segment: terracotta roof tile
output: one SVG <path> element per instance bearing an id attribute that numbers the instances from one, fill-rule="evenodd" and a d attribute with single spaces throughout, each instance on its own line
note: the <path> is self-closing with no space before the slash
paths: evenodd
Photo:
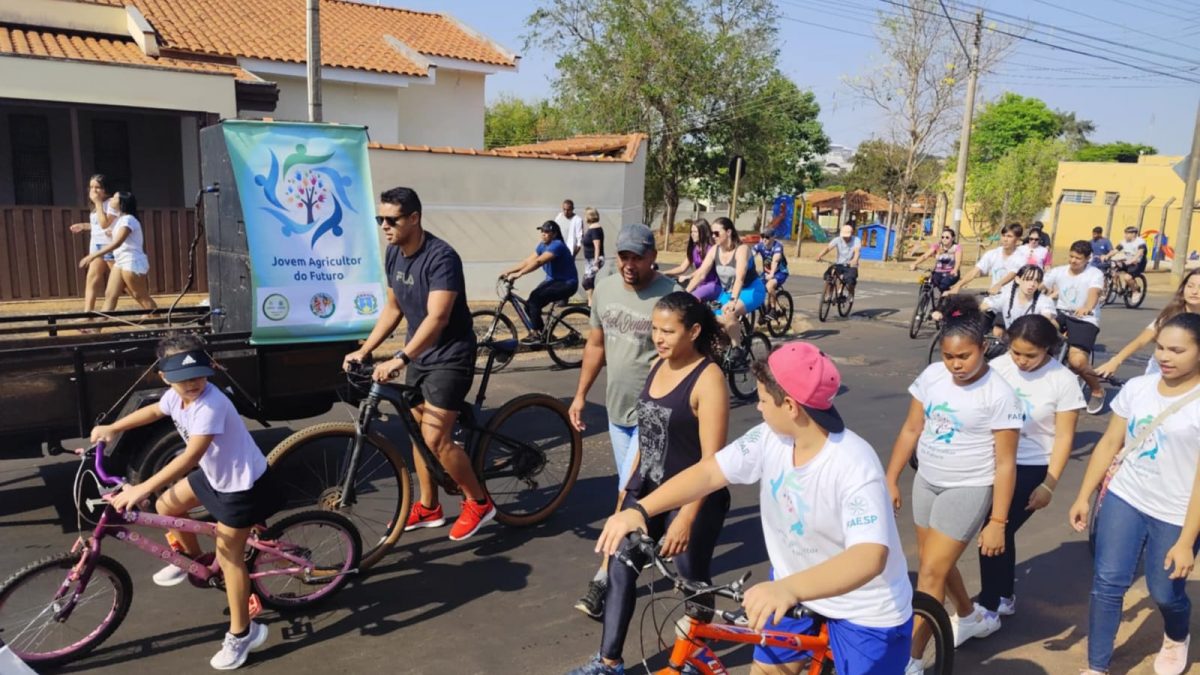
<path id="1" fill-rule="evenodd" d="M 515 67 L 515 60 L 483 38 L 473 35 L 448 16 L 341 0 L 322 0 L 322 62 L 327 66 L 414 76 L 427 76 L 427 68 L 405 56 L 387 43 L 386 36 L 393 36 L 422 55 L 452 58 L 505 67 Z M 301 0 L 77 0 L 81 2 L 119 6 L 134 4 L 160 35 L 160 44 L 167 49 L 225 56 L 303 63 L 306 56 L 306 15 Z"/>
<path id="2" fill-rule="evenodd" d="M 635 158 L 638 149 L 646 139 L 645 134 L 630 134 L 626 135 L 598 137 L 580 137 L 538 144 L 488 150 L 479 150 L 467 148 L 435 147 L 420 145 L 370 143 L 368 148 L 385 150 L 480 156 L 612 163 L 617 162 L 631 162 Z M 596 148 L 598 138 L 609 139 L 604 146 L 616 149 L 616 140 L 620 139 L 619 148 L 623 151 L 618 154 L 592 151 L 581 151 L 577 148 Z"/>
<path id="3" fill-rule="evenodd" d="M 260 78 L 235 65 L 161 57 L 146 56 L 132 39 L 124 40 L 117 38 L 80 33 L 39 31 L 26 28 L 0 24 L 0 55 L 8 55 L 55 59 L 63 59 L 170 69 L 175 70 L 231 75 L 239 80 L 251 82 L 263 82 Z"/>

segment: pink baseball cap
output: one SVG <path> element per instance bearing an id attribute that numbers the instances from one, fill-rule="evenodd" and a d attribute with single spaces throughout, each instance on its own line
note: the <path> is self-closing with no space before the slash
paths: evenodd
<path id="1" fill-rule="evenodd" d="M 810 418 L 830 433 L 841 433 L 845 428 L 844 422 L 832 403 L 839 390 L 841 382 L 840 374 L 832 360 L 817 347 L 807 342 L 798 341 L 784 344 L 773 351 L 768 358 L 768 365 L 772 375 L 787 395 L 801 405 Z"/>

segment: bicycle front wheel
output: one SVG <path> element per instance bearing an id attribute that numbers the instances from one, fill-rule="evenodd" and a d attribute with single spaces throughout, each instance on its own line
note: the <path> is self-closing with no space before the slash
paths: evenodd
<path id="1" fill-rule="evenodd" d="M 547 347 L 549 355 L 556 364 L 563 368 L 575 368 L 581 365 L 585 346 L 591 326 L 589 308 L 576 306 L 567 308 L 555 317 L 549 326 L 547 334 Z"/>
<path id="2" fill-rule="evenodd" d="M 928 312 L 931 301 L 930 295 L 926 293 L 921 293 L 918 303 L 914 310 L 912 317 L 910 321 L 909 333 L 910 339 L 916 339 Z"/>
<path id="3" fill-rule="evenodd" d="M 949 675 L 953 674 L 954 639 L 949 616 L 944 606 L 931 596 L 919 591 L 913 591 L 913 610 L 914 620 L 921 622 L 915 632 L 917 637 L 929 636 L 922 654 L 925 675 Z"/>
<path id="4" fill-rule="evenodd" d="M 477 374 L 483 374 L 488 360 L 493 350 L 489 347 L 490 343 L 507 340 L 517 341 L 517 333 L 515 325 L 509 317 L 496 310 L 477 310 L 471 313 L 473 326 L 477 341 L 477 349 L 474 369 Z M 511 353 L 505 352 L 497 352 L 493 363 L 492 372 L 499 372 L 511 362 L 513 357 Z"/>
<path id="5" fill-rule="evenodd" d="M 1127 308 L 1138 308 L 1143 302 L 1146 296 L 1147 282 L 1145 277 L 1139 274 L 1132 277 L 1130 282 L 1126 289 L 1124 296 L 1124 303 Z"/>
<path id="6" fill-rule="evenodd" d="M 751 370 L 751 364 L 755 361 L 765 361 L 771 352 L 771 343 L 765 335 L 759 332 L 754 332 L 745 337 L 742 344 L 746 351 L 745 356 L 737 362 L 728 364 L 727 378 L 730 388 L 735 397 L 744 401 L 754 400 L 757 396 L 757 381 Z"/>
<path id="7" fill-rule="evenodd" d="M 22 660 L 40 669 L 62 664 L 78 659 L 106 640 L 125 619 L 132 601 L 133 587 L 128 571 L 117 561 L 102 555 L 95 559 L 92 574 L 85 580 L 68 578 L 81 557 L 80 553 L 64 553 L 35 562 L 16 572 L 0 586 L 0 634 L 9 648 Z"/>
<path id="8" fill-rule="evenodd" d="M 255 591 L 265 606 L 275 609 L 289 609 L 309 605 L 334 593 L 349 580 L 348 573 L 358 567 L 362 544 L 353 524 L 345 516 L 329 511 L 308 511 L 289 515 L 271 526 L 260 536 L 259 540 L 277 542 L 278 552 L 303 560 L 303 565 L 266 549 L 254 549 L 247 565 Z"/>
<path id="9" fill-rule="evenodd" d="M 268 463 L 288 495 L 283 513 L 314 510 L 331 511 L 345 516 L 359 532 L 362 542 L 360 569 L 367 570 L 380 560 L 401 537 L 411 506 L 411 486 L 409 470 L 400 452 L 381 434 L 374 432 L 363 438 L 358 462 L 351 483 L 353 493 L 343 498 L 343 488 L 355 440 L 356 426 L 352 423 L 325 423 L 306 428 L 286 438 L 267 456 Z"/>
<path id="10" fill-rule="evenodd" d="M 582 457 L 582 441 L 580 433 L 570 424 L 567 407 L 561 401 L 544 394 L 533 393 L 520 396 L 503 405 L 488 422 L 474 453 L 474 465 L 497 509 L 496 520 L 511 526 L 531 526 L 544 521 L 562 504 L 577 479 Z"/>
<path id="11" fill-rule="evenodd" d="M 1103 300 L 1104 304 L 1114 304 L 1118 294 L 1117 283 L 1112 276 L 1106 275 L 1104 283 Z"/>
<path id="12" fill-rule="evenodd" d="M 832 282 L 826 281 L 823 287 L 822 293 L 819 299 L 819 308 L 818 317 L 821 322 L 825 322 L 828 316 L 833 303 L 833 296 L 834 290 Z"/>
<path id="13" fill-rule="evenodd" d="M 775 306 L 772 310 L 766 310 L 768 319 L 767 327 L 772 337 L 783 337 L 791 328 L 794 316 L 794 306 L 793 299 L 789 292 L 781 288 L 776 291 Z"/>

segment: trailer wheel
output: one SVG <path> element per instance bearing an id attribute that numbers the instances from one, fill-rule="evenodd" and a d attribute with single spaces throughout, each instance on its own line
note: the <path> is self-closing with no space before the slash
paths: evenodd
<path id="1" fill-rule="evenodd" d="M 171 461 L 185 450 L 186 444 L 172 425 L 167 425 L 162 430 L 149 436 L 146 441 L 146 450 L 138 455 L 130 464 L 130 476 L 135 483 L 143 482 L 165 467 Z M 198 507 L 189 512 L 188 517 L 199 520 L 206 520 L 210 517 L 206 509 Z M 161 493 L 155 493 L 154 499 Z"/>

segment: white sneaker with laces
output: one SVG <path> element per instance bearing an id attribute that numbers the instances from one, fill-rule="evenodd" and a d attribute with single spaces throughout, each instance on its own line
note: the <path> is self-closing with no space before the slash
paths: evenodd
<path id="1" fill-rule="evenodd" d="M 187 580 L 188 574 L 186 571 L 174 565 L 168 565 L 154 574 L 152 579 L 155 584 L 164 587 L 169 587 L 177 585 Z"/>
<path id="2" fill-rule="evenodd" d="M 1164 635 L 1162 646 L 1154 662 L 1154 672 L 1158 675 L 1180 675 L 1187 669 L 1188 661 L 1188 652 L 1190 641 L 1190 635 L 1181 642 L 1174 641 Z"/>
<path id="3" fill-rule="evenodd" d="M 951 622 L 954 635 L 955 648 L 959 647 L 967 640 L 973 638 L 984 638 L 999 630 L 1001 623 L 998 615 L 985 609 L 976 602 L 973 613 L 967 617 L 960 618 L 955 614 L 951 615 Z"/>
<path id="4" fill-rule="evenodd" d="M 904 675 L 924 675 L 926 669 L 922 660 L 913 658 L 910 658 L 904 672 Z"/>
<path id="5" fill-rule="evenodd" d="M 244 637 L 239 638 L 230 633 L 226 633 L 221 649 L 210 661 L 210 665 L 216 670 L 233 670 L 243 665 L 248 658 L 248 654 L 262 646 L 267 639 L 269 631 L 265 625 L 251 621 L 248 634 Z"/>
<path id="6" fill-rule="evenodd" d="M 1015 595 L 1009 598 L 1003 597 L 1000 598 L 996 614 L 1000 616 L 1011 616 L 1015 614 L 1015 604 L 1016 600 Z"/>

